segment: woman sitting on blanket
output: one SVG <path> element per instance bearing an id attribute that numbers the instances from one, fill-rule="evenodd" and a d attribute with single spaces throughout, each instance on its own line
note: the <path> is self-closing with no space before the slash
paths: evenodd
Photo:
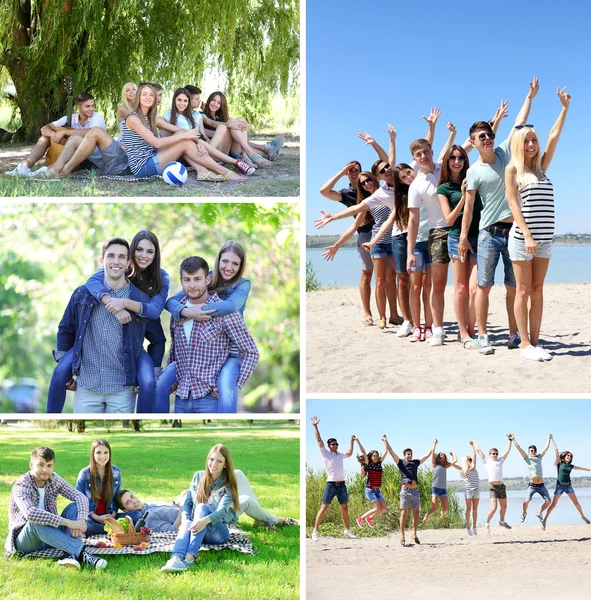
<path id="1" fill-rule="evenodd" d="M 152 86 L 145 84 L 139 87 L 133 104 L 134 112 L 129 114 L 121 126 L 121 137 L 120 142 L 126 149 L 130 171 L 137 177 L 152 177 L 161 173 L 165 165 L 172 161 L 182 158 L 197 171 L 198 180 L 219 181 L 228 180 L 245 182 L 245 178 L 234 173 L 211 158 L 206 149 L 198 140 L 199 132 L 194 129 L 176 132 L 173 136 L 160 138 L 156 137 L 155 132 L 160 123 L 168 125 L 164 120 L 157 117 L 156 93 Z"/>
<path id="2" fill-rule="evenodd" d="M 123 87 L 121 95 L 121 101 L 117 109 L 117 123 L 120 123 L 126 119 L 129 114 L 133 112 L 133 104 L 137 91 L 137 85 L 133 82 L 127 82 Z"/>

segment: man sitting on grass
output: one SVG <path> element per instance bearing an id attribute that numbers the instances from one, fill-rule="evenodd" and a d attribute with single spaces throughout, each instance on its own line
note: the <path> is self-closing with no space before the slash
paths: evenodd
<path id="1" fill-rule="evenodd" d="M 107 562 L 103 559 L 86 552 L 82 537 L 87 528 L 86 519 L 88 515 L 89 505 L 86 497 L 54 472 L 55 454 L 49 447 L 37 447 L 32 451 L 30 459 L 30 471 L 19 478 L 12 488 L 9 506 L 9 533 L 5 546 L 6 553 L 20 552 L 27 554 L 41 550 L 54 548 L 65 552 L 68 556 L 58 561 L 59 564 L 79 569 L 82 563 L 101 569 L 107 567 Z M 78 520 L 72 520 L 60 517 L 57 512 L 57 498 L 59 494 L 76 503 L 78 514 Z"/>

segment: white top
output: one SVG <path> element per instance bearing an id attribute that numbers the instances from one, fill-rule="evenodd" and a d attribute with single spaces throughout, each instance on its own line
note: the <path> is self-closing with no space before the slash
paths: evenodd
<path id="1" fill-rule="evenodd" d="M 361 202 L 367 205 L 369 209 L 371 209 L 381 205 L 385 205 L 392 211 L 394 211 L 394 188 L 387 185 L 385 185 L 377 190 L 370 196 Z M 405 231 L 400 231 L 394 222 L 392 230 L 392 236 L 395 236 L 399 235 Z"/>
<path id="2" fill-rule="evenodd" d="M 190 340 L 194 323 L 195 323 L 195 319 L 187 319 L 183 324 L 184 331 L 186 336 L 187 340 Z"/>
<path id="3" fill-rule="evenodd" d="M 487 470 L 488 476 L 488 481 L 503 481 L 502 466 L 505 460 L 504 458 L 500 457 L 495 461 L 489 458 L 482 459 L 484 464 Z"/>
<path id="4" fill-rule="evenodd" d="M 45 486 L 41 488 L 38 487 L 39 497 L 38 509 L 45 511 L 45 498 L 46 488 Z"/>
<path id="5" fill-rule="evenodd" d="M 440 174 L 440 164 L 436 164 L 434 173 L 426 173 L 418 171 L 414 180 L 409 187 L 408 208 L 422 208 L 423 206 L 427 209 L 428 223 L 429 230 L 448 227 L 442 212 L 440 203 L 437 194 L 437 190 Z"/>
<path id="6" fill-rule="evenodd" d="M 84 125 L 79 123 L 79 113 L 72 113 L 71 126 L 74 129 L 89 129 L 96 126 L 106 130 L 105 122 L 103 116 L 99 113 L 95 112 L 87 121 Z M 51 124 L 55 127 L 64 127 L 67 121 L 67 116 L 64 116 Z"/>
<path id="7" fill-rule="evenodd" d="M 351 453 L 343 453 L 339 452 L 335 453 L 328 451 L 323 446 L 320 450 L 325 465 L 327 476 L 327 481 L 343 481 L 345 480 L 343 460 L 351 456 Z"/>

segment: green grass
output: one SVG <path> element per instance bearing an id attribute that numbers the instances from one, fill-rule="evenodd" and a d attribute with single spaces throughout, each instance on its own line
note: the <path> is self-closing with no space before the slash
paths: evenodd
<path id="1" fill-rule="evenodd" d="M 204 426 L 183 421 L 183 429 L 175 429 L 157 422 L 143 422 L 143 432 L 137 433 L 122 429 L 120 421 L 112 421 L 108 428 L 92 426 L 83 434 L 70 433 L 64 429 L 41 429 L 37 423 L 23 423 L 0 427 L 0 537 L 4 541 L 8 532 L 7 515 L 11 486 L 28 468 L 30 450 L 37 445 L 49 445 L 56 453 L 56 472 L 74 485 L 79 469 L 88 465 L 89 450 L 93 440 L 98 437 L 106 438 L 112 446 L 113 461 L 122 471 L 122 484 L 146 501 L 172 501 L 189 485 L 194 471 L 203 468 L 208 450 L 216 443 L 223 442 L 229 447 L 236 467 L 246 473 L 262 506 L 277 516 L 299 518 L 299 429 L 293 425 L 258 421 L 251 427 L 243 421 Z M 226 550 L 200 553 L 195 569 L 179 574 L 162 574 L 160 568 L 168 558 L 167 554 L 107 556 L 108 566 L 104 572 L 84 568 L 78 572 L 61 567 L 52 559 L 0 559 L 0 597 L 4 600 L 35 598 L 62 600 L 81 596 L 79 590 L 83 588 L 97 598 L 156 599 L 175 598 L 220 598 L 229 599 L 260 598 L 299 599 L 299 528 L 284 528 L 274 532 L 252 526 L 253 520 L 243 515 L 238 523 L 249 536 L 259 554 L 252 556 Z M 62 498 L 57 509 L 62 510 L 68 502 Z"/>

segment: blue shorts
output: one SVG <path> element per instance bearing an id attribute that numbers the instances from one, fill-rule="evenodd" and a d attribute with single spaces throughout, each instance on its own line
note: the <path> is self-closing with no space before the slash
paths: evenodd
<path id="1" fill-rule="evenodd" d="M 460 239 L 461 238 L 450 235 L 448 237 L 448 252 L 450 259 L 459 259 L 460 257 L 458 252 L 458 248 Z M 469 252 L 468 250 L 467 257 L 469 259 L 475 259 L 477 255 L 478 237 L 468 236 L 468 241 L 475 252 Z"/>
<path id="2" fill-rule="evenodd" d="M 407 265 L 407 234 L 406 232 L 392 237 L 392 249 L 396 273 L 407 273 L 406 263 Z"/>
<path id="3" fill-rule="evenodd" d="M 526 494 L 526 498 L 531 501 L 533 497 L 536 493 L 540 495 L 546 501 L 550 501 L 550 495 L 547 489 L 544 484 L 532 484 L 530 483 L 527 489 Z"/>
<path id="4" fill-rule="evenodd" d="M 428 241 L 415 242 L 414 252 L 413 252 L 416 262 L 415 267 L 410 270 L 414 271 L 412 272 L 421 271 L 426 274 L 426 269 L 431 266 L 431 259 L 428 250 Z"/>
<path id="5" fill-rule="evenodd" d="M 137 173 L 135 173 L 135 177 L 150 177 L 161 174 L 161 170 L 158 158 L 156 154 L 149 159 L 148 159 Z"/>
<path id="6" fill-rule="evenodd" d="M 505 230 L 492 225 L 493 232 L 483 229 L 479 232 L 477 258 L 478 286 L 483 287 L 492 287 L 494 284 L 494 277 L 496 268 L 500 257 L 503 261 L 505 277 L 504 278 L 504 284 L 515 289 L 516 285 L 512 262 L 509 255 L 508 244 L 509 229 Z"/>
<path id="7" fill-rule="evenodd" d="M 370 255 L 372 259 L 384 258 L 393 257 L 392 247 L 391 243 L 382 243 L 380 242 L 371 250 Z"/>
<path id="8" fill-rule="evenodd" d="M 322 504 L 329 505 L 332 501 L 335 496 L 337 497 L 339 504 L 344 505 L 348 504 L 348 495 L 346 486 L 344 482 L 339 483 L 331 482 L 326 482 L 322 500 Z"/>
<path id="9" fill-rule="evenodd" d="M 447 496 L 447 491 L 445 488 L 433 487 L 431 489 L 431 495 L 434 496 L 444 497 Z"/>
<path id="10" fill-rule="evenodd" d="M 573 494 L 576 492 L 571 484 L 566 485 L 562 485 L 557 483 L 554 495 L 559 496 L 563 494 L 564 493 L 569 494 Z"/>
<path id="11" fill-rule="evenodd" d="M 376 489 L 366 487 L 365 490 L 365 494 L 366 498 L 372 503 L 381 500 L 385 499 L 384 498 L 380 490 L 376 490 Z"/>

